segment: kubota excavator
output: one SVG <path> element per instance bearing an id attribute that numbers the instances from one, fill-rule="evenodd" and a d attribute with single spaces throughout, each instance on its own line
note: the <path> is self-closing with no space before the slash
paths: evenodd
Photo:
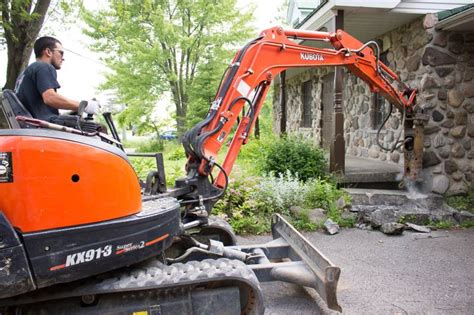
<path id="1" fill-rule="evenodd" d="M 266 30 L 238 51 L 226 72 L 205 119 L 184 135 L 183 143 L 188 159 L 185 178 L 179 179 L 171 190 L 166 187 L 162 156 L 156 153 L 157 167 L 141 185 L 124 151 L 110 115 L 105 115 L 112 136 L 55 125 L 33 118 L 10 91 L 3 91 L 0 117 L 0 313 L 8 314 L 261 314 L 264 310 L 260 281 L 286 281 L 315 289 L 331 309 L 341 311 L 336 295 L 340 270 L 279 215 L 272 217 L 273 241 L 261 245 L 237 246 L 235 236 L 228 224 L 211 216 L 214 203 L 223 196 L 228 183 L 228 178 L 241 146 L 247 142 L 272 80 L 283 70 L 294 67 L 344 66 L 402 111 L 406 119 L 404 144 L 407 172 L 412 175 L 421 166 L 415 149 L 422 138 L 422 123 L 416 123 L 415 91 L 401 82 L 395 73 L 380 61 L 375 43 L 363 44 L 340 29 L 336 33 L 289 30 L 275 27 Z M 240 113 L 243 113 L 223 163 L 217 162 L 217 154 L 229 135 Z M 299 44 L 297 40 L 324 41 L 332 45 L 334 49 L 316 48 Z"/>

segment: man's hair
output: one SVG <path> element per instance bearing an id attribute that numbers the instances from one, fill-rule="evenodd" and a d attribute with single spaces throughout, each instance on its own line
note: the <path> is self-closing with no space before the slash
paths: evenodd
<path id="1" fill-rule="evenodd" d="M 56 48 L 57 43 L 61 44 L 62 43 L 58 40 L 52 37 L 48 36 L 44 36 L 37 39 L 34 44 L 34 50 L 36 58 L 40 58 L 42 55 L 44 50 L 48 48 L 52 50 Z"/>

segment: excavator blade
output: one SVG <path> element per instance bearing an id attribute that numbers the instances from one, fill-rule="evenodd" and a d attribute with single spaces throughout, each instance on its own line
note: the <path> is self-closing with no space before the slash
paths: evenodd
<path id="1" fill-rule="evenodd" d="M 293 283 L 298 285 L 315 289 L 330 309 L 342 312 L 342 309 L 338 303 L 337 298 L 337 286 L 340 274 L 340 268 L 331 263 L 319 250 L 280 215 L 277 214 L 272 217 L 272 229 L 273 241 L 263 244 L 240 246 L 235 247 L 244 252 L 256 254 L 258 258 L 248 265 L 254 272 L 260 282 L 281 281 Z"/>
<path id="2" fill-rule="evenodd" d="M 341 270 L 337 267 L 327 258 L 311 243 L 300 233 L 281 216 L 277 214 L 272 217 L 272 234 L 274 239 L 283 239 L 289 246 L 289 255 L 293 261 L 303 261 L 305 266 L 295 267 L 295 275 L 304 278 L 298 280 L 309 282 L 310 286 L 316 290 L 330 308 L 341 312 L 342 310 L 337 301 L 337 286 Z M 283 277 L 287 274 L 282 269 L 280 272 L 275 272 Z M 305 278 L 308 273 L 314 275 L 309 279 Z"/>

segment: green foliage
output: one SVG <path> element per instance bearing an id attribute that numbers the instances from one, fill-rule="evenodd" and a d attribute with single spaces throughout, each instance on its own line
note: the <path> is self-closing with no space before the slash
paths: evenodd
<path id="1" fill-rule="evenodd" d="M 405 215 L 401 216 L 398 222 L 403 224 L 408 223 L 412 223 L 424 225 L 428 225 L 432 222 L 427 218 L 421 218 L 415 215 Z"/>
<path id="2" fill-rule="evenodd" d="M 167 141 L 168 142 L 162 141 L 158 143 L 154 140 L 145 140 L 147 141 L 131 142 L 129 141 L 125 143 L 125 148 L 133 148 L 138 152 L 159 152 L 163 153 L 167 187 L 173 187 L 175 183 L 175 180 L 185 175 L 184 169 L 185 161 L 184 151 L 180 143 Z M 130 160 L 139 178 L 144 181 L 150 171 L 156 170 L 156 162 L 154 158 L 146 157 L 132 157 Z"/>
<path id="3" fill-rule="evenodd" d="M 432 226 L 438 229 L 450 229 L 454 227 L 454 223 L 450 221 L 446 220 L 441 220 L 439 221 L 431 221 L 429 225 L 430 226 Z"/>
<path id="4" fill-rule="evenodd" d="M 474 192 L 471 192 L 466 195 L 462 196 L 454 196 L 446 197 L 445 199 L 448 205 L 458 210 L 462 210 L 467 211 L 474 213 Z"/>
<path id="5" fill-rule="evenodd" d="M 313 208 L 319 208 L 327 210 L 327 217 L 331 219 L 342 227 L 352 227 L 356 223 L 354 217 L 342 217 L 343 209 L 339 208 L 335 202 L 341 198 L 343 198 L 346 204 L 350 204 L 350 196 L 343 191 L 337 188 L 337 184 L 327 179 L 321 179 L 312 179 L 306 183 L 307 189 L 305 196 L 305 201 L 306 207 Z"/>
<path id="6" fill-rule="evenodd" d="M 474 228 L 474 220 L 467 220 L 463 221 L 460 225 L 461 227 L 466 228 Z"/>
<path id="7" fill-rule="evenodd" d="M 293 219 L 291 223 L 297 230 L 312 231 L 316 230 L 319 226 L 314 222 L 312 222 L 309 218 L 308 212 L 310 212 L 306 209 L 300 213 L 299 217 Z"/>
<path id="8" fill-rule="evenodd" d="M 164 147 L 164 145 L 163 140 L 159 139 L 152 139 L 152 140 L 140 143 L 137 148 L 137 152 L 146 153 L 152 153 L 159 152 L 163 151 Z"/>
<path id="9" fill-rule="evenodd" d="M 264 155 L 262 169 L 263 171 L 268 173 L 273 172 L 276 174 L 284 174 L 288 169 L 293 175 L 297 175 L 301 180 L 306 181 L 312 178 L 325 177 L 327 170 L 327 162 L 325 158 L 323 150 L 315 146 L 308 140 L 303 139 L 299 137 L 287 136 L 276 140 L 265 150 Z"/>
<path id="10" fill-rule="evenodd" d="M 149 172 L 156 169 L 156 163 L 154 159 L 152 158 L 134 157 L 130 157 L 130 161 L 135 170 L 135 171 L 140 179 L 145 180 Z"/>
<path id="11" fill-rule="evenodd" d="M 169 91 L 176 110 L 176 121 L 179 134 L 184 130 L 189 106 L 209 106 L 210 92 L 214 94 L 217 87 L 217 73 L 221 73 L 223 64 L 228 63 L 227 50 L 249 38 L 250 30 L 247 23 L 251 20 L 251 15 L 236 8 L 236 0 L 209 1 L 205 0 L 188 1 L 152 0 L 136 1 L 109 0 L 109 8 L 96 12 L 85 11 L 83 17 L 89 28 L 84 32 L 95 41 L 93 48 L 98 51 L 107 53 L 105 61 L 112 71 L 107 77 L 103 88 L 112 88 L 117 91 L 119 103 L 128 104 L 129 110 L 123 115 L 130 115 L 130 120 L 150 115 L 151 110 L 165 91 Z M 196 108 L 197 113 L 202 108 Z"/>
<path id="12" fill-rule="evenodd" d="M 301 230 L 313 230 L 319 227 L 317 223 L 310 220 L 308 214 L 309 209 L 322 208 L 327 210 L 327 216 L 335 221 L 342 227 L 349 227 L 355 225 L 355 217 L 343 218 L 342 213 L 343 209 L 339 209 L 336 205 L 336 201 L 341 197 L 348 200 L 348 196 L 338 189 L 335 184 L 325 180 L 319 179 L 303 182 L 289 172 L 277 176 L 271 175 L 258 179 L 258 183 L 244 180 L 238 181 L 232 181 L 223 199 L 217 202 L 213 210 L 218 213 L 227 216 L 235 231 L 240 234 L 253 233 L 259 234 L 270 230 L 270 219 L 272 214 L 279 213 L 289 217 L 294 225 Z M 291 206 L 297 206 L 303 209 L 298 215 L 289 212 Z"/>
<path id="13" fill-rule="evenodd" d="M 77 8 L 81 6 L 83 0 L 4 0 L 0 2 L 0 49 L 6 47 L 8 51 L 6 82 L 4 88 L 13 89 L 18 75 L 22 72 L 27 65 L 31 55 L 34 42 L 39 35 L 42 29 L 46 29 L 48 35 L 52 34 L 54 30 L 67 26 L 69 21 L 74 21 L 74 14 L 78 11 Z M 69 20 L 66 20 L 66 15 Z"/>
<path id="14" fill-rule="evenodd" d="M 261 203 L 252 199 L 253 183 L 246 181 L 231 181 L 224 197 L 217 202 L 213 210 L 218 214 L 224 215 L 229 218 L 229 221 L 236 233 L 241 234 L 261 234 L 269 231 L 270 227 L 270 218 L 266 215 L 262 215 L 260 209 Z"/>
<path id="15" fill-rule="evenodd" d="M 186 158 L 185 152 L 183 147 L 180 143 L 179 145 L 172 149 L 167 155 L 167 159 L 170 160 L 175 161 L 182 160 Z"/>
<path id="16" fill-rule="evenodd" d="M 303 182 L 300 182 L 298 178 L 288 171 L 284 174 L 279 174 L 277 177 L 272 174 L 263 177 L 260 182 L 255 188 L 251 196 L 253 199 L 261 202 L 261 210 L 266 213 L 271 214 L 275 212 L 290 215 L 289 210 L 291 206 L 304 204 L 307 187 Z"/>

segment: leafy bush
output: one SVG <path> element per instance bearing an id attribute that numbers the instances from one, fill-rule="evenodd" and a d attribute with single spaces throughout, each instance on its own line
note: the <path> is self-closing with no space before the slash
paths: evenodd
<path id="1" fill-rule="evenodd" d="M 327 210 L 327 216 L 335 221 L 341 226 L 345 227 L 354 225 L 354 218 L 342 218 L 342 209 L 338 208 L 336 201 L 341 197 L 348 201 L 349 197 L 342 191 L 337 189 L 336 184 L 324 179 L 313 179 L 305 183 L 298 180 L 299 179 L 288 171 L 278 176 L 270 175 L 264 177 L 257 183 L 245 181 L 232 181 L 223 199 L 217 202 L 214 209 L 220 214 L 225 214 L 236 232 L 240 234 L 252 233 L 257 234 L 270 231 L 270 221 L 272 213 L 279 213 L 289 217 L 296 228 L 300 230 L 313 230 L 317 228 L 317 224 L 309 219 L 308 209 L 321 208 Z M 288 210 L 293 206 L 297 206 L 303 209 L 298 215 L 293 214 Z"/>
<path id="2" fill-rule="evenodd" d="M 275 134 L 271 133 L 272 134 L 267 134 L 259 139 L 252 136 L 246 144 L 242 146 L 238 159 L 246 159 L 251 160 L 257 163 L 260 163 L 262 159 L 262 152 L 266 152 L 270 147 L 276 140 Z"/>
<path id="3" fill-rule="evenodd" d="M 152 139 L 152 140 L 145 142 L 140 142 L 136 150 L 138 152 L 145 153 L 150 152 L 154 153 L 156 152 L 160 152 L 164 150 L 164 145 L 163 140 L 159 139 Z"/>
<path id="4" fill-rule="evenodd" d="M 270 218 L 260 212 L 261 204 L 251 198 L 254 183 L 247 181 L 237 182 L 239 181 L 231 181 L 224 197 L 216 203 L 213 210 L 218 214 L 222 214 L 227 217 L 235 232 L 239 234 L 259 234 L 270 231 Z"/>
<path id="5" fill-rule="evenodd" d="M 175 148 L 168 154 L 167 155 L 167 159 L 170 160 L 175 161 L 183 159 L 187 158 L 186 157 L 185 152 L 183 146 L 180 144 Z"/>
<path id="6" fill-rule="evenodd" d="M 137 157 L 131 157 L 130 161 L 134 168 L 137 174 L 140 179 L 146 179 L 147 176 L 150 171 L 156 169 L 156 164 L 155 159 L 151 158 Z"/>
<path id="7" fill-rule="evenodd" d="M 260 183 L 256 186 L 254 191 L 251 194 L 251 198 L 260 202 L 263 206 L 265 212 L 270 214 L 275 212 L 289 215 L 289 210 L 291 206 L 300 205 L 304 203 L 307 188 L 305 184 L 299 181 L 297 175 L 292 175 L 288 169 L 285 173 L 275 176 L 272 174 L 263 177 Z"/>
<path id="8" fill-rule="evenodd" d="M 310 141 L 294 136 L 287 136 L 273 141 L 265 151 L 264 154 L 262 169 L 265 173 L 285 174 L 288 169 L 293 175 L 297 174 L 300 180 L 306 181 L 312 178 L 325 177 L 328 168 L 323 149 L 314 146 Z"/>

